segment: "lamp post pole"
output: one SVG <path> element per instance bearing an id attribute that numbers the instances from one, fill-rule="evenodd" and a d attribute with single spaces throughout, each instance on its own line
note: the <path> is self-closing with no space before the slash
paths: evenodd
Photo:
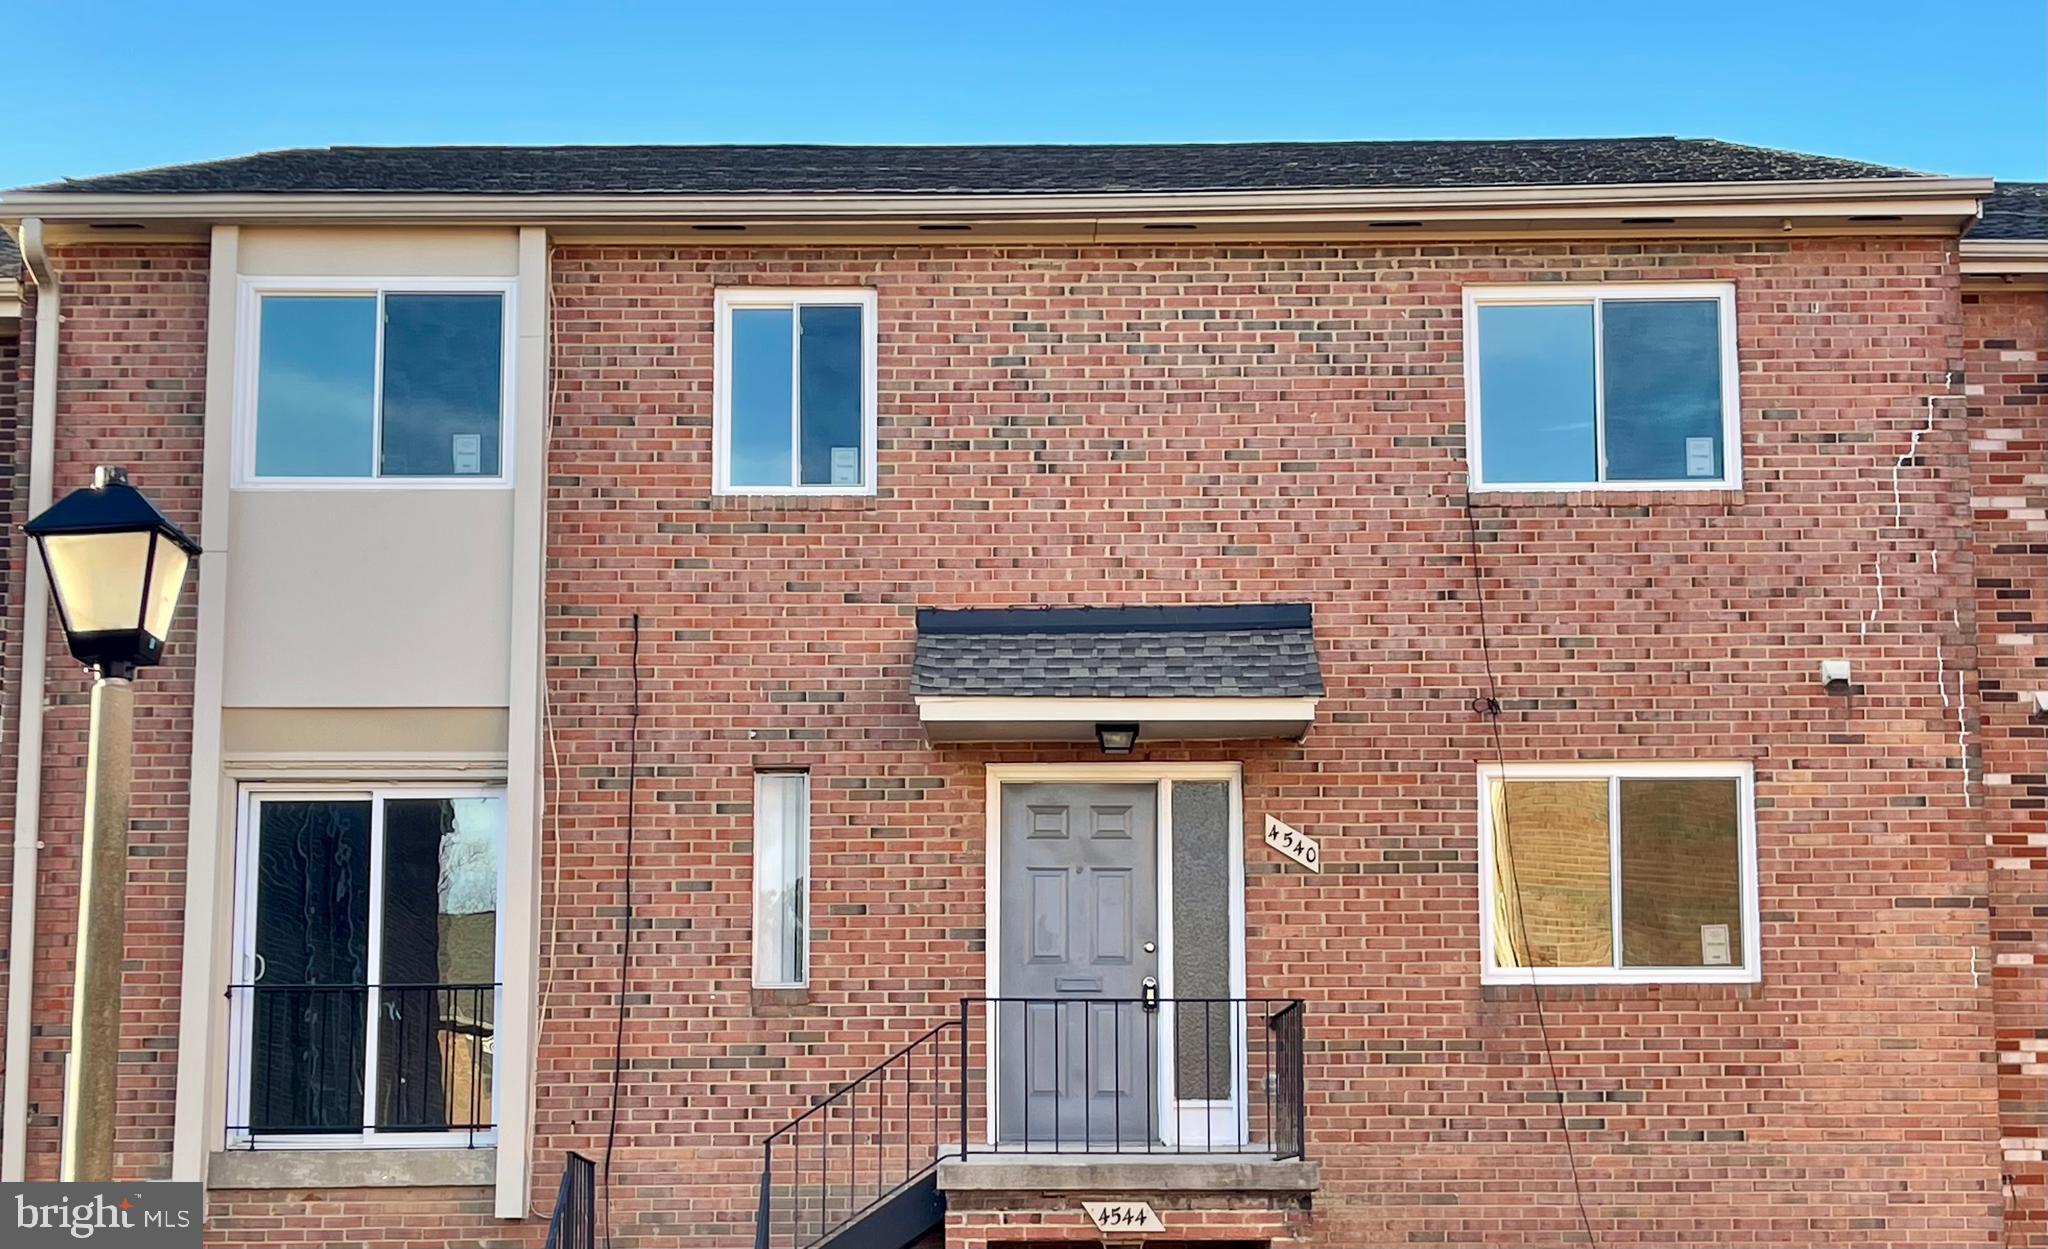
<path id="1" fill-rule="evenodd" d="M 65 1080 L 60 1179 L 108 1183 L 113 1179 L 125 923 L 125 895 L 133 762 L 133 678 L 137 669 L 160 663 L 179 598 L 201 548 L 130 484 L 122 468 L 97 468 L 91 487 L 74 491 L 22 526 L 39 551 L 69 650 L 93 675 L 69 1057 Z"/>
<path id="2" fill-rule="evenodd" d="M 133 687 L 127 669 L 111 665 L 96 669 L 92 691 L 81 887 L 69 1060 L 64 1101 L 61 1180 L 105 1183 L 112 1181 L 125 919 L 125 886 L 133 764 Z"/>

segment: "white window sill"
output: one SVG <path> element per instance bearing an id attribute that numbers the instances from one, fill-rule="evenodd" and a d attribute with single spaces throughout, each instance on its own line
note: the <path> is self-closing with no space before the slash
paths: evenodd
<path id="1" fill-rule="evenodd" d="M 1695 485 L 1649 484 L 1502 486 L 1471 486 L 1467 497 L 1477 506 L 1522 506 L 1572 504 L 1611 506 L 1662 503 L 1741 503 L 1744 489 L 1738 484 L 1717 482 Z"/>
<path id="2" fill-rule="evenodd" d="M 447 1148 L 279 1150 L 238 1150 L 213 1152 L 208 1161 L 207 1186 L 210 1190 L 295 1188 L 316 1189 L 394 1187 L 490 1187 L 496 1182 L 496 1150 L 490 1146 L 472 1149 Z"/>
<path id="3" fill-rule="evenodd" d="M 1547 972 L 1532 976 L 1528 971 L 1508 971 L 1489 969 L 1482 973 L 1482 986 L 1488 988 L 1529 988 L 1607 986 L 1651 986 L 1753 985 L 1761 982 L 1761 973 L 1741 967 L 1722 970 L 1645 969 L 1638 971 L 1596 971 L 1581 973 L 1563 973 Z"/>

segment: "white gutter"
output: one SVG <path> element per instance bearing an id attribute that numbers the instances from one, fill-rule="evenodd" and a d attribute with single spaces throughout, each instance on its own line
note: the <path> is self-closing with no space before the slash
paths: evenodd
<path id="1" fill-rule="evenodd" d="M 19 1182 L 25 1178 L 34 950 L 40 840 L 41 767 L 48 632 L 48 582 L 32 544 L 24 544 L 22 659 L 18 705 L 13 861 L 3 1098 L 0 1107 L 0 1181 Z M 61 294 L 44 247 L 42 220 L 31 217 L 21 222 L 20 245 L 25 268 L 36 286 L 36 325 L 30 419 L 31 440 L 27 513 L 32 516 L 46 509 L 52 501 Z"/>
<path id="2" fill-rule="evenodd" d="M 336 193 L 134 194 L 22 190 L 0 194 L 0 215 L 39 215 L 49 220 L 382 220 L 545 221 L 667 218 L 853 220 L 956 218 L 1002 219 L 1230 215 L 1273 213 L 1360 213 L 1482 211 L 1688 205 L 1730 207 L 1765 213 L 1832 207 L 1838 212 L 1891 212 L 1904 202 L 1932 200 L 1929 209 L 1975 216 L 1975 200 L 1993 192 L 1991 179 L 1920 177 L 1769 182 L 1584 185 L 1459 188 L 1379 188 L 1291 191 L 1050 194 L 1046 193 L 570 194 L 398 194 L 368 191 Z"/>

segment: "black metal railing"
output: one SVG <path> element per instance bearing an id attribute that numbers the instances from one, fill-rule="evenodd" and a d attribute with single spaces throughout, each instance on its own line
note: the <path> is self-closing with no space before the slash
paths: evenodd
<path id="1" fill-rule="evenodd" d="M 964 1153 L 1084 1153 L 1251 1154 L 1287 1160 L 1305 1158 L 1305 1106 L 1303 1096 L 1304 1003 L 1295 999 L 1157 997 L 1119 999 L 1001 997 L 963 1001 L 961 1139 Z"/>
<path id="2" fill-rule="evenodd" d="M 596 1249 L 595 1165 L 592 1160 L 572 1151 L 568 1154 L 549 1225 L 544 1249 Z"/>
<path id="3" fill-rule="evenodd" d="M 254 1148 L 261 1137 L 410 1133 L 449 1134 L 452 1144 L 479 1145 L 479 1137 L 494 1130 L 494 1024 L 499 985 L 493 983 L 304 985 L 261 982 L 228 987 L 240 1112 L 228 1126 L 232 1141 Z"/>
<path id="4" fill-rule="evenodd" d="M 755 1249 L 805 1249 L 820 1242 L 931 1171 L 944 1154 L 958 1151 L 952 1137 L 957 1104 L 959 1020 L 947 1020 L 932 1028 L 850 1082 L 838 1088 L 764 1140 L 756 1225 Z"/>
<path id="5" fill-rule="evenodd" d="M 755 1249 L 811 1249 L 926 1177 L 945 1158 L 987 1153 L 1237 1154 L 1288 1160 L 1306 1158 L 1305 1005 L 1298 999 L 1166 998 L 967 998 L 960 1002 L 958 1018 L 942 1022 L 848 1084 L 841 1086 L 765 1139 L 756 1218 Z"/>

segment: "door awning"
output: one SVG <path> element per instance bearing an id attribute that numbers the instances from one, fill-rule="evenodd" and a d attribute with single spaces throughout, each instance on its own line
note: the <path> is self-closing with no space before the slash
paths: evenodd
<path id="1" fill-rule="evenodd" d="M 1309 729 L 1323 688 L 1309 604 L 973 609 L 918 611 L 913 693 L 929 740 L 940 742 L 1091 741 L 1100 724 L 1138 724 L 1142 741 L 1298 738 Z"/>

